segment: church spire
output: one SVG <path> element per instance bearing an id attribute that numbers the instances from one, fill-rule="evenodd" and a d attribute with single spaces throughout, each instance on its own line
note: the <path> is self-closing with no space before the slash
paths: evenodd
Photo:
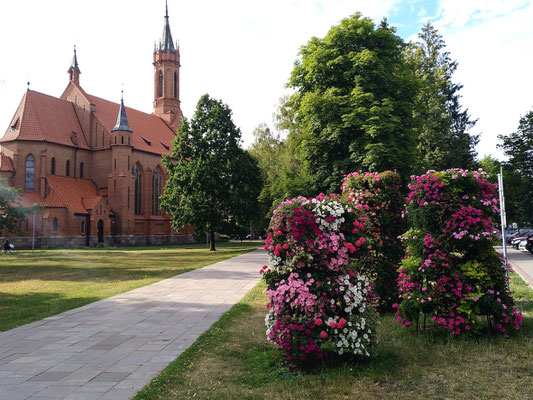
<path id="1" fill-rule="evenodd" d="M 180 108 L 179 91 L 179 77 L 180 61 L 179 46 L 173 42 L 169 23 L 168 6 L 166 3 L 165 12 L 165 23 L 162 37 L 157 48 L 153 54 L 154 76 L 154 114 L 162 119 L 173 129 L 177 129 L 181 123 L 182 113 Z"/>
<path id="2" fill-rule="evenodd" d="M 74 70 L 79 70 L 77 58 L 76 47 L 74 44 L 74 52 L 72 61 L 71 66 Z"/>
<path id="3" fill-rule="evenodd" d="M 132 132 L 132 130 L 129 125 L 127 117 L 123 99 L 123 93 L 121 97 L 121 102 L 118 113 L 116 123 L 113 129 L 112 128 L 112 132 L 119 131 L 127 131 Z"/>
<path id="4" fill-rule="evenodd" d="M 160 49 L 163 53 L 164 52 L 170 51 L 172 53 L 176 53 L 176 50 L 173 41 L 169 23 L 168 8 L 167 0 L 165 3 L 166 8 L 165 21 L 163 32 L 160 44 Z"/>
<path id="5" fill-rule="evenodd" d="M 81 74 L 81 70 L 79 69 L 77 57 L 76 47 L 74 44 L 74 52 L 72 60 L 71 65 L 68 71 L 70 80 L 71 81 L 76 84 L 79 85 L 79 75 Z"/>

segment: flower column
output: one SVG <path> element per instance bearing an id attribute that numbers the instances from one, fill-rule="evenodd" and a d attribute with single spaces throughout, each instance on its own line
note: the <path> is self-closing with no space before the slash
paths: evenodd
<path id="1" fill-rule="evenodd" d="M 272 268 L 264 266 L 261 270 L 267 283 L 270 309 L 266 317 L 267 338 L 278 345 L 288 359 L 297 362 L 318 360 L 327 355 L 346 355 L 368 357 L 375 342 L 376 313 L 373 306 L 374 298 L 367 278 L 357 273 L 360 254 L 364 252 L 366 239 L 362 235 L 361 215 L 354 209 L 334 196 L 326 197 L 322 195 L 314 199 L 300 198 L 284 201 L 273 213 L 265 248 L 269 252 Z"/>

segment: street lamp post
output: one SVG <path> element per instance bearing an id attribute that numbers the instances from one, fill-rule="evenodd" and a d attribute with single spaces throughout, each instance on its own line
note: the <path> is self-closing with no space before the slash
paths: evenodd
<path id="1" fill-rule="evenodd" d="M 35 240 L 35 220 L 37 205 L 35 202 L 32 207 L 32 215 L 33 213 L 32 220 L 32 254 L 34 254 L 34 248 L 35 248 L 34 244 Z"/>
<path id="2" fill-rule="evenodd" d="M 505 200 L 503 185 L 503 170 L 500 166 L 500 172 L 498 175 L 499 202 L 500 204 L 501 229 L 502 243 L 504 260 L 506 269 L 507 283 L 509 286 L 509 265 L 507 255 L 506 238 L 506 234 L 505 230 L 506 226 Z"/>

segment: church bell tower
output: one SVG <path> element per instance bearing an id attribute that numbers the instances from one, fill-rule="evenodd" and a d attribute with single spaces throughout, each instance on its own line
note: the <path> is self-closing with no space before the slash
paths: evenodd
<path id="1" fill-rule="evenodd" d="M 158 46 L 154 46 L 153 62 L 154 68 L 154 114 L 164 120 L 172 129 L 178 129 L 182 118 L 182 112 L 180 108 L 179 91 L 179 76 L 180 60 L 179 47 L 174 45 L 169 25 L 168 6 L 166 4 L 166 10 L 164 27 L 162 36 Z"/>

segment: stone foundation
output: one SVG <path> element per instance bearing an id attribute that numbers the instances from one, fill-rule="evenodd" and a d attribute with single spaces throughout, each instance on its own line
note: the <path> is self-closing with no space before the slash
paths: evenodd
<path id="1" fill-rule="evenodd" d="M 152 245 L 159 245 L 185 243 L 192 243 L 193 239 L 192 235 L 122 235 L 120 236 L 105 236 L 104 241 L 101 245 L 107 247 L 115 245 L 121 246 Z M 52 237 L 35 237 L 34 245 L 36 249 L 77 248 L 86 247 L 86 236 L 54 236 Z M 16 249 L 32 249 L 32 237 L 10 237 L 9 241 L 14 244 Z M 89 247 L 94 247 L 99 245 L 97 236 L 89 236 Z M 2 238 L 0 243 L 4 244 L 5 238 Z"/>

